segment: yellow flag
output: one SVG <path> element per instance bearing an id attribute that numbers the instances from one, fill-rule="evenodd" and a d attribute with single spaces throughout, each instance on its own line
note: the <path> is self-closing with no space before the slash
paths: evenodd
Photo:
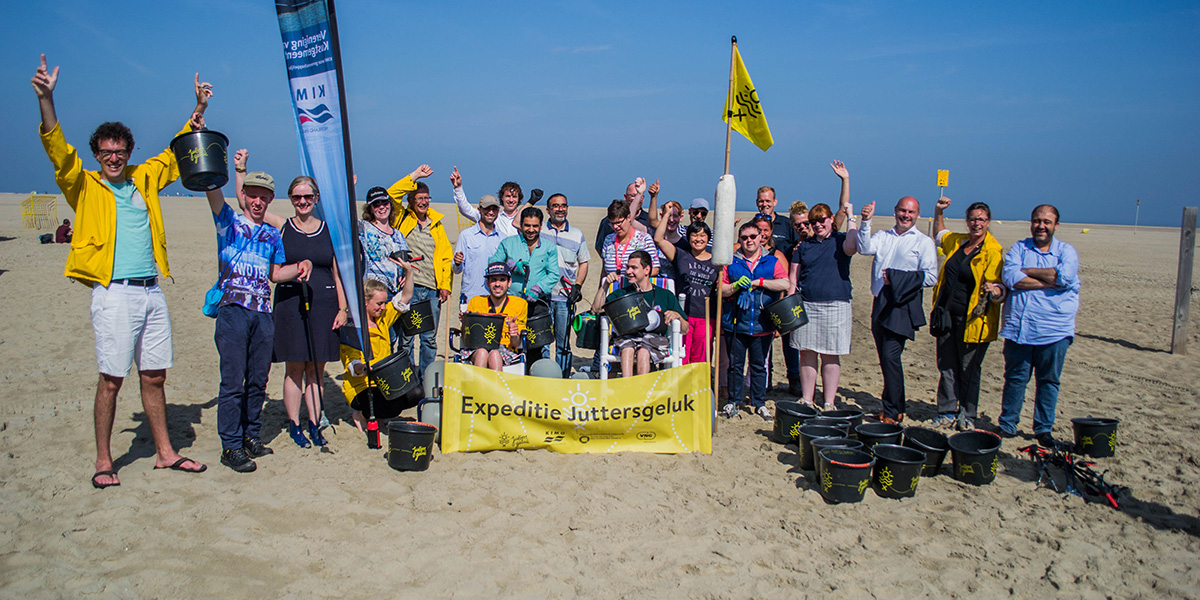
<path id="1" fill-rule="evenodd" d="M 730 123 L 732 128 L 740 133 L 762 150 L 765 151 L 773 145 L 773 140 L 754 85 L 735 45 L 733 54 L 734 66 L 734 76 L 731 92 L 727 97 L 723 120 Z"/>

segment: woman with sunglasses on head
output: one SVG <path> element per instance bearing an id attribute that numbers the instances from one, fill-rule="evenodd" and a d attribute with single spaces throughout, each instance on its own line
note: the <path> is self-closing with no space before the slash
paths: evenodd
<path id="1" fill-rule="evenodd" d="M 283 400 L 289 421 L 288 430 L 291 438 L 299 447 L 323 446 L 327 444 L 320 430 L 319 386 L 323 383 L 325 362 L 339 361 L 339 344 L 336 330 L 347 322 L 348 303 L 340 278 L 331 236 L 325 224 L 313 214 L 321 196 L 315 180 L 307 176 L 295 177 L 287 189 L 295 214 L 291 219 L 268 213 L 263 221 L 280 229 L 285 255 L 291 261 L 308 259 L 314 267 L 307 282 L 282 282 L 276 285 L 272 310 L 275 326 L 273 362 L 285 362 Z M 235 153 L 235 166 L 240 190 L 248 155 L 244 149 Z M 299 422 L 302 399 L 308 410 L 308 438 Z M 307 286 L 310 300 L 307 306 L 302 300 L 302 286 Z"/>
<path id="2" fill-rule="evenodd" d="M 389 299 L 400 291 L 402 276 L 400 262 L 391 256 L 398 251 L 408 252 L 409 248 L 403 235 L 391 225 L 392 199 L 384 187 L 372 187 L 367 194 L 367 201 L 362 210 L 362 219 L 359 224 L 359 233 L 365 260 L 364 269 L 366 278 L 380 281 L 386 286 Z"/>
<path id="3" fill-rule="evenodd" d="M 851 217 L 849 232 L 837 232 L 834 215 L 827 204 L 819 203 L 809 211 L 807 220 L 813 233 L 795 247 L 789 278 L 789 294 L 800 291 L 809 322 L 791 333 L 787 342 L 800 351 L 800 378 L 803 403 L 813 406 L 819 356 L 824 409 L 833 409 L 840 379 L 840 356 L 850 353 L 852 317 L 851 303 L 850 260 L 856 251 L 857 221 Z M 851 204 L 847 201 L 841 205 L 845 214 L 852 214 Z"/>
<path id="4" fill-rule="evenodd" d="M 974 421 L 977 415 L 982 363 L 989 344 L 996 339 L 999 328 L 1001 306 L 1006 291 L 1001 276 L 1004 260 L 1004 249 L 989 231 L 991 213 L 987 204 L 981 202 L 971 203 L 966 212 L 967 233 L 952 233 L 945 226 L 943 213 L 952 201 L 942 196 L 937 202 L 934 215 L 935 238 L 946 257 L 933 291 L 934 307 L 929 330 L 936 336 L 936 360 L 940 376 L 937 395 L 938 415 L 930 422 L 931 426 L 944 428 L 953 426 L 962 431 L 974 429 Z M 950 325 L 947 330 L 934 332 L 941 314 L 941 325 Z"/>

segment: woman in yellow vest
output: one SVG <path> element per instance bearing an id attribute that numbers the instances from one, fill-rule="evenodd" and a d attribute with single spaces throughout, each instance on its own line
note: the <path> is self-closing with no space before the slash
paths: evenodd
<path id="1" fill-rule="evenodd" d="M 392 354 L 391 327 L 401 314 L 408 311 L 413 292 L 413 277 L 403 276 L 402 290 L 389 301 L 387 285 L 372 278 L 365 280 L 363 288 L 368 329 L 368 337 L 372 353 L 372 366 Z M 362 351 L 343 342 L 340 347 L 341 360 L 347 371 L 342 390 L 354 411 L 353 418 L 358 431 L 365 431 L 367 423 L 362 411 L 367 405 L 369 389 L 374 387 L 368 380 Z M 415 407 L 415 403 L 406 403 L 404 398 L 389 402 L 376 392 L 374 410 L 376 418 L 389 418 L 397 416 L 404 408 Z M 414 268 L 410 263 L 399 261 L 406 275 Z"/>

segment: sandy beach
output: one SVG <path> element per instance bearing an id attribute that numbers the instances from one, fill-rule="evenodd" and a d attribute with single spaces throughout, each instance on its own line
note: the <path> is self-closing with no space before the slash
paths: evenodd
<path id="1" fill-rule="evenodd" d="M 318 597 L 792 598 L 818 595 L 851 598 L 981 597 L 1188 598 L 1200 597 L 1200 493 L 1200 415 L 1196 396 L 1200 371 L 1200 306 L 1193 306 L 1187 356 L 1169 354 L 1179 229 L 1062 224 L 1057 236 L 1079 249 L 1083 286 L 1077 333 L 1064 367 L 1055 436 L 1072 439 L 1070 418 L 1091 415 L 1121 419 L 1118 455 L 1099 462 L 1111 482 L 1130 487 L 1120 510 L 1035 486 L 1036 469 L 1017 449 L 1031 440 L 1005 440 L 996 483 L 978 489 L 943 475 L 923 480 L 914 499 L 885 500 L 868 491 L 862 504 L 825 505 L 809 472 L 798 470 L 795 449 L 770 440 L 770 424 L 750 415 L 720 422 L 711 455 L 569 455 L 540 451 L 438 454 L 427 472 L 398 473 L 354 431 L 341 389 L 342 366 L 329 364 L 324 391 L 331 421 L 329 452 L 298 448 L 283 434 L 282 365 L 272 369 L 263 440 L 275 450 L 252 475 L 238 474 L 220 465 L 216 422 L 217 362 L 212 321 L 200 313 L 203 295 L 217 277 L 212 216 L 201 198 L 163 199 L 172 276 L 163 286 L 172 314 L 175 360 L 166 385 L 170 434 L 179 451 L 210 466 L 200 475 L 154 470 L 153 449 L 134 378 L 121 391 L 112 445 L 123 485 L 98 492 L 87 482 L 93 471 L 92 401 L 97 377 L 86 288 L 61 276 L 67 245 L 39 245 L 39 231 L 21 228 L 20 203 L 28 194 L 0 194 L 0 362 L 6 366 L 0 384 L 0 597 L 231 598 Z M 855 296 L 853 353 L 845 358 L 839 403 L 877 413 L 882 383 L 869 324 L 869 258 L 856 256 L 851 263 Z M 937 377 L 933 339 L 923 330 L 905 352 L 909 420 L 933 417 Z M 999 414 L 1003 358 L 997 341 L 985 358 L 980 425 L 989 426 Z M 1027 221 L 994 222 L 991 230 L 1005 247 L 1029 234 Z M 573 207 L 569 218 L 591 241 L 603 209 Z M 789 399 L 778 349 L 769 401 Z M 1027 436 L 1032 428 L 1032 389 L 1020 425 Z M 452 207 L 435 204 L 457 234 Z M 275 201 L 273 212 L 291 214 L 287 201 Z M 57 219 L 75 216 L 61 201 Z M 883 215 L 895 198 L 878 198 Z M 594 294 L 597 269 L 583 296 Z M 959 217 L 966 199 L 949 211 Z"/>

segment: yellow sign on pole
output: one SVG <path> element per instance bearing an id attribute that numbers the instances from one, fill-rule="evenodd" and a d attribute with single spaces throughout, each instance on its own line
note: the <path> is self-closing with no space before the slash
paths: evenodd
<path id="1" fill-rule="evenodd" d="M 948 186 L 949 170 L 937 170 L 937 185 L 939 188 Z"/>

